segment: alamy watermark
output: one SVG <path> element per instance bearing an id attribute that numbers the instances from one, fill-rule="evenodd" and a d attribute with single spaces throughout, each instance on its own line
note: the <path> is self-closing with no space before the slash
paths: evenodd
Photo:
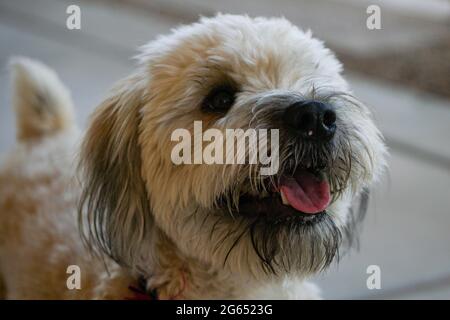
<path id="1" fill-rule="evenodd" d="M 379 6 L 377 5 L 371 5 L 367 7 L 366 12 L 369 16 L 367 18 L 366 23 L 366 27 L 370 30 L 380 30 L 381 28 L 381 10 Z"/>
<path id="2" fill-rule="evenodd" d="M 66 281 L 66 285 L 69 290 L 81 290 L 81 268 L 77 265 L 69 265 L 66 270 L 66 273 L 69 274 L 69 275 Z"/>
<path id="3" fill-rule="evenodd" d="M 369 265 L 366 270 L 366 273 L 370 275 L 369 276 L 366 281 L 367 288 L 370 290 L 377 289 L 381 289 L 381 268 L 377 265 Z"/>
<path id="4" fill-rule="evenodd" d="M 66 13 L 69 15 L 66 20 L 66 25 L 67 29 L 72 30 L 80 30 L 81 28 L 81 10 L 79 6 L 77 5 L 69 5 L 66 9 Z"/>
<path id="5" fill-rule="evenodd" d="M 225 133 L 219 129 L 213 128 L 209 128 L 203 132 L 202 121 L 194 121 L 193 138 L 190 130 L 180 128 L 174 130 L 171 135 L 171 140 L 178 143 L 172 148 L 171 157 L 172 162 L 177 165 L 184 164 L 205 164 L 209 165 L 218 164 L 260 164 L 260 170 L 259 174 L 265 176 L 274 175 L 278 172 L 279 166 L 279 129 L 225 129 Z M 270 148 L 267 146 L 270 142 Z"/>

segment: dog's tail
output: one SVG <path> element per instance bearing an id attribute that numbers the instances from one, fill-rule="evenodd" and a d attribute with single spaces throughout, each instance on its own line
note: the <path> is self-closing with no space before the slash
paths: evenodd
<path id="1" fill-rule="evenodd" d="M 23 57 L 15 57 L 10 60 L 12 78 L 13 94 L 12 101 L 16 113 L 17 131 L 17 140 L 23 141 L 54 134 L 65 130 L 74 126 L 73 104 L 68 90 L 59 79 L 55 72 L 40 62 Z"/>

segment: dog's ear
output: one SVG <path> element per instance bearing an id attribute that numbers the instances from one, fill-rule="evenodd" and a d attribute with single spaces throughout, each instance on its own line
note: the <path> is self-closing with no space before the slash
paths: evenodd
<path id="1" fill-rule="evenodd" d="M 81 180 L 83 188 L 79 209 L 79 220 L 83 236 L 90 246 L 104 252 L 118 262 L 124 264 L 132 264 L 138 253 L 137 249 L 149 232 L 152 225 L 152 219 L 149 200 L 144 181 L 141 175 L 141 153 L 139 143 L 140 111 L 145 102 L 147 82 L 143 76 L 133 75 L 120 82 L 112 91 L 112 95 L 103 102 L 97 109 L 94 114 L 82 145 L 80 162 Z"/>

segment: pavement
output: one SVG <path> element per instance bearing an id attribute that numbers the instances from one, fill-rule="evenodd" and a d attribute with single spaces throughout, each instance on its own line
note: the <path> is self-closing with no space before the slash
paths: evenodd
<path id="1" fill-rule="evenodd" d="M 74 1 L 58 0 L 17 1 L 0 0 L 0 135 L 0 154 L 5 152 L 14 145 L 14 118 L 11 109 L 10 85 L 6 65 L 12 55 L 23 55 L 38 59 L 54 68 L 73 93 L 79 125 L 85 127 L 89 115 L 115 82 L 132 71 L 134 63 L 130 58 L 136 53 L 135 48 L 154 38 L 158 34 L 167 32 L 182 21 L 190 21 L 201 13 L 211 13 L 216 11 L 270 15 L 283 14 L 295 22 L 301 18 L 303 23 L 317 27 L 317 34 L 346 50 L 363 53 L 372 50 L 381 50 L 390 46 L 413 46 L 417 41 L 425 43 L 438 34 L 448 32 L 443 22 L 447 17 L 438 0 L 436 10 L 407 10 L 406 14 L 398 7 L 387 10 L 385 32 L 389 37 L 367 34 L 363 27 L 352 33 L 337 21 L 332 21 L 332 31 L 328 32 L 326 26 L 318 24 L 325 9 L 336 12 L 336 16 L 349 14 L 348 20 L 354 25 L 365 11 L 360 12 L 361 4 L 355 5 L 355 1 L 294 1 L 284 0 L 277 2 L 276 9 L 268 0 L 232 1 L 169 0 L 165 1 L 149 1 L 143 5 L 141 0 L 133 0 L 125 6 L 117 1 Z M 352 299 L 450 299 L 450 101 L 444 98 L 347 71 L 346 75 L 353 87 L 356 95 L 373 108 L 376 120 L 385 136 L 390 150 L 389 173 L 372 194 L 370 208 L 362 229 L 358 250 L 353 250 L 323 274 L 316 278 L 325 298 Z M 67 6 L 76 3 L 82 8 L 82 30 L 69 30 L 65 27 Z M 381 271 L 381 289 L 368 290 L 366 268 L 371 265 L 378 265 Z M 347 38 L 341 42 L 336 40 L 336 32 L 346 32 Z M 413 29 L 404 28 L 403 23 L 407 23 Z"/>

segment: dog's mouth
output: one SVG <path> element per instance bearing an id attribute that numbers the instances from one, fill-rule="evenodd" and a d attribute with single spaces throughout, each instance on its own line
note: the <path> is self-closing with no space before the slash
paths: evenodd
<path id="1" fill-rule="evenodd" d="M 290 177 L 282 176 L 279 185 L 279 190 L 280 196 L 284 205 L 288 205 L 301 213 L 313 215 L 324 211 L 329 204 L 331 199 L 329 183 L 322 171 L 314 172 L 304 169 L 299 169 L 294 172 L 293 176 Z"/>
<path id="2" fill-rule="evenodd" d="M 320 221 L 325 214 L 332 197 L 330 189 L 330 185 L 323 170 L 314 169 L 298 168 L 291 174 L 284 174 L 278 177 L 276 185 L 270 191 L 263 194 L 254 195 L 249 193 L 242 194 L 239 199 L 238 212 L 242 216 L 254 218 L 262 217 L 268 220 L 277 222 L 279 221 L 294 220 L 303 223 L 312 223 Z"/>

